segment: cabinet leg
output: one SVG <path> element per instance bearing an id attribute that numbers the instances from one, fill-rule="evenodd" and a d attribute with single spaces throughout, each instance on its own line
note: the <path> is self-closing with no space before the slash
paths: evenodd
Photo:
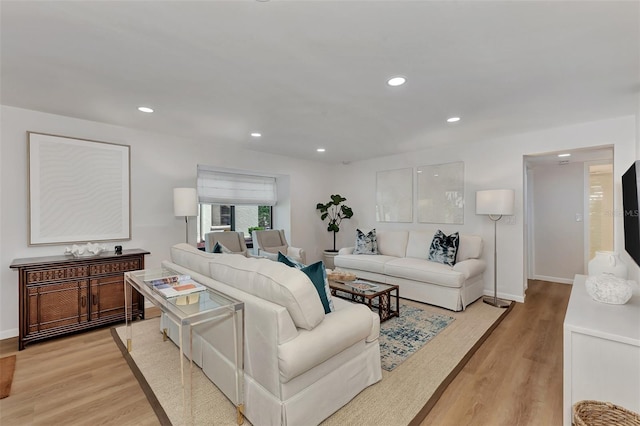
<path id="1" fill-rule="evenodd" d="M 132 339 L 127 339 L 127 351 L 130 352 L 132 351 Z"/>
<path id="2" fill-rule="evenodd" d="M 163 333 L 163 341 L 167 341 L 168 337 L 167 332 L 167 328 L 163 328 L 162 335 Z"/>

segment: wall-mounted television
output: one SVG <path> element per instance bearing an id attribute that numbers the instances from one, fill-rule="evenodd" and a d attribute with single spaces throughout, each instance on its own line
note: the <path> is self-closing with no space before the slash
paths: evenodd
<path id="1" fill-rule="evenodd" d="M 627 171 L 622 175 L 622 186 L 624 221 L 624 229 L 625 249 L 640 267 L 640 224 L 639 205 L 640 193 L 638 192 L 640 185 L 638 181 L 640 169 L 640 161 L 635 161 Z"/>

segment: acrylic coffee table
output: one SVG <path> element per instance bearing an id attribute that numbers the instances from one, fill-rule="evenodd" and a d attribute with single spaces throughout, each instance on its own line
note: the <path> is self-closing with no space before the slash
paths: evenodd
<path id="1" fill-rule="evenodd" d="M 341 298 L 366 305 L 373 311 L 378 313 L 381 323 L 394 317 L 399 317 L 399 285 L 387 284 L 371 280 L 357 280 L 356 282 L 364 282 L 376 287 L 368 290 L 362 290 L 354 287 L 351 281 L 330 280 L 329 284 L 332 296 Z M 392 303 L 392 297 L 395 297 L 395 303 Z"/>

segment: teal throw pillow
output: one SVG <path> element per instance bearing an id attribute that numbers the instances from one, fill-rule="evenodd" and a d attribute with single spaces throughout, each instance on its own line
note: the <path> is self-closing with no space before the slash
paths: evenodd
<path id="1" fill-rule="evenodd" d="M 330 298 L 330 293 L 327 293 L 325 286 L 326 280 L 326 274 L 324 265 L 322 261 L 320 261 L 300 269 L 303 272 L 307 275 L 315 287 L 319 295 L 324 308 L 325 314 L 332 312 L 329 302 Z"/>
<path id="2" fill-rule="evenodd" d="M 224 253 L 228 254 L 233 253 L 232 251 L 227 248 L 223 245 L 218 242 L 215 243 L 217 244 L 215 244 L 212 252 L 220 254 L 220 253 Z"/>
<path id="3" fill-rule="evenodd" d="M 307 266 L 302 263 L 295 260 L 285 255 L 281 252 L 278 252 L 278 255 L 277 260 L 282 263 L 286 264 L 287 266 L 294 267 L 298 269 L 301 269 Z"/>
<path id="4" fill-rule="evenodd" d="M 278 261 L 286 265 L 300 270 L 306 274 L 313 284 L 322 302 L 325 314 L 329 313 L 335 310 L 332 300 L 324 263 L 321 261 L 315 263 L 307 266 L 279 252 L 278 255 Z"/>

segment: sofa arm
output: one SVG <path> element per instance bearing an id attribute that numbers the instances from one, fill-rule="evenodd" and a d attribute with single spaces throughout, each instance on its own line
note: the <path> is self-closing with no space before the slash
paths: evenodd
<path id="1" fill-rule="evenodd" d="M 338 254 L 340 255 L 344 255 L 353 254 L 355 247 L 347 247 L 345 248 L 340 248 Z"/>
<path id="2" fill-rule="evenodd" d="M 306 264 L 306 254 L 304 250 L 305 249 L 300 248 L 290 247 L 291 246 L 287 247 L 287 256 L 295 259 L 304 264 Z"/>
<path id="3" fill-rule="evenodd" d="M 463 273 L 466 279 L 470 278 L 483 273 L 486 268 L 486 264 L 483 260 L 477 259 L 468 259 L 457 263 L 453 266 L 453 270 Z"/>
<path id="4" fill-rule="evenodd" d="M 360 341 L 371 338 L 370 334 L 373 326 L 373 317 L 369 308 L 364 305 L 356 304 L 350 307 L 332 312 L 326 315 L 323 321 L 312 330 L 299 329 L 298 337 L 278 346 L 279 367 L 282 383 L 286 382 L 324 362 Z"/>

